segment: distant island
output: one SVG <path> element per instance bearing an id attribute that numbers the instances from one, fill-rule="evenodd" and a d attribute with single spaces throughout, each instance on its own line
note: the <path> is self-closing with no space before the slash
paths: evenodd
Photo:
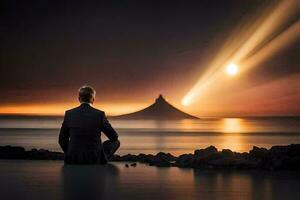
<path id="1" fill-rule="evenodd" d="M 142 110 L 127 114 L 116 116 L 111 117 L 111 118 L 122 119 L 158 119 L 169 120 L 190 119 L 198 119 L 198 118 L 192 115 L 186 113 L 180 110 L 172 105 L 166 101 L 164 97 L 160 94 L 158 98 L 156 99 L 154 103 L 147 107 L 143 109 Z"/>

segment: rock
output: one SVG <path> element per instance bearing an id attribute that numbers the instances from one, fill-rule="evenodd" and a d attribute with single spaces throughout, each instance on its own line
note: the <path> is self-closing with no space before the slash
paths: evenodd
<path id="1" fill-rule="evenodd" d="M 193 154 L 182 154 L 184 155 L 180 155 L 176 160 L 175 165 L 179 167 L 193 167 L 194 161 L 195 159 Z"/>
<path id="2" fill-rule="evenodd" d="M 218 153 L 218 152 L 217 148 L 213 146 L 210 146 L 204 149 L 195 150 L 194 153 L 195 158 L 206 157 L 212 154 Z"/>
<path id="3" fill-rule="evenodd" d="M 153 166 L 162 167 L 170 167 L 171 165 L 171 164 L 168 160 L 163 157 L 158 156 L 154 156 L 150 159 L 149 164 L 149 165 Z"/>
<path id="4" fill-rule="evenodd" d="M 169 153 L 159 152 L 160 153 L 156 154 L 156 157 L 159 157 L 163 159 L 172 162 L 170 161 L 175 161 L 176 159 L 176 157 Z"/>
<path id="5" fill-rule="evenodd" d="M 111 159 L 115 161 L 135 162 L 131 164 L 125 164 L 125 168 L 130 166 L 134 167 L 137 166 L 137 162 L 147 163 L 152 166 L 165 167 L 177 166 L 178 167 L 214 169 L 255 169 L 278 170 L 300 170 L 300 144 L 291 144 L 293 145 L 281 146 L 273 146 L 270 150 L 263 148 L 255 147 L 247 153 L 241 153 L 233 152 L 228 149 L 224 149 L 219 153 L 216 148 L 212 146 L 205 149 L 200 149 L 195 151 L 194 154 L 184 154 L 176 157 L 168 153 L 160 152 L 155 155 L 149 154 L 143 154 L 135 155 L 129 154 L 122 156 L 116 155 Z M 20 159 L 43 160 L 63 160 L 65 155 L 61 152 L 54 152 L 43 149 L 32 149 L 27 151 L 22 147 L 4 146 L 0 146 L 0 159 Z"/>
<path id="6" fill-rule="evenodd" d="M 292 145 L 284 146 L 274 146 L 270 149 L 270 153 L 274 155 L 279 155 L 283 156 L 282 155 L 294 157 L 300 156 L 300 144 L 290 144 Z"/>
<path id="7" fill-rule="evenodd" d="M 126 154 L 126 155 L 120 157 L 120 160 L 123 161 L 127 161 L 136 162 L 137 160 L 137 156 L 135 155 L 130 154 Z"/>
<path id="8" fill-rule="evenodd" d="M 260 148 L 255 146 L 254 145 L 252 150 L 250 150 L 249 155 L 251 158 L 265 158 L 269 155 L 269 151 L 265 148 Z"/>
<path id="9" fill-rule="evenodd" d="M 143 163 L 149 163 L 154 156 L 155 155 L 149 154 L 145 155 L 147 154 L 139 154 L 137 157 L 137 161 Z"/>
<path id="10" fill-rule="evenodd" d="M 122 161 L 122 159 L 120 155 L 113 155 L 111 159 L 111 161 Z"/>
<path id="11" fill-rule="evenodd" d="M 290 146 L 289 155 L 289 156 L 298 157 L 300 156 L 300 144 L 290 144 L 292 145 L 288 145 Z"/>
<path id="12" fill-rule="evenodd" d="M 300 157 L 286 157 L 288 158 L 284 158 L 281 162 L 280 169 L 291 170 L 299 170 L 300 168 Z"/>
<path id="13" fill-rule="evenodd" d="M 221 152 L 222 156 L 226 157 L 230 157 L 234 156 L 234 153 L 229 149 L 223 149 Z"/>
<path id="14" fill-rule="evenodd" d="M 194 167 L 199 168 L 212 168 L 211 164 L 209 163 L 214 160 L 222 159 L 225 157 L 221 154 L 223 153 L 216 152 L 218 153 L 208 154 L 210 155 L 195 158 L 194 163 Z"/>
<path id="15" fill-rule="evenodd" d="M 222 169 L 249 169 L 253 167 L 252 163 L 244 158 L 230 157 L 226 157 L 228 158 L 225 158 L 209 161 L 209 165 L 213 167 L 213 168 Z"/>
<path id="16" fill-rule="evenodd" d="M 0 149 L 0 158 L 5 159 L 24 159 L 26 156 L 26 152 L 24 148 L 22 147 L 3 146 L 1 146 Z"/>

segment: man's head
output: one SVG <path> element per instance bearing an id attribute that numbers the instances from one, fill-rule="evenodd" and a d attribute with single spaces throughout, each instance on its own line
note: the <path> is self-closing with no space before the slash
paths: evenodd
<path id="1" fill-rule="evenodd" d="M 80 103 L 89 103 L 93 104 L 94 100 L 95 100 L 96 92 L 92 87 L 88 86 L 84 85 L 86 86 L 82 86 L 79 90 L 79 95 L 78 100 L 79 98 Z"/>

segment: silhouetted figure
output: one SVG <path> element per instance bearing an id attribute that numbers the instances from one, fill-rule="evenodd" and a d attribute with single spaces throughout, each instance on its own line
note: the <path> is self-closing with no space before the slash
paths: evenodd
<path id="1" fill-rule="evenodd" d="M 94 103 L 96 91 L 92 87 L 84 86 L 79 89 L 79 100 L 81 104 L 80 106 L 72 109 L 65 112 L 65 116 L 62 125 L 59 136 L 59 143 L 65 154 L 65 163 L 70 164 L 106 164 L 120 146 L 117 132 L 112 128 L 103 111 L 94 108 L 90 105 Z M 102 144 L 100 135 L 102 131 L 109 139 Z"/>

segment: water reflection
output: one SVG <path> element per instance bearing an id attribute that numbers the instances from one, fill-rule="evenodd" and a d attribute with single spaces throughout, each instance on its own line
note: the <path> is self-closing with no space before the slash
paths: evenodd
<path id="1" fill-rule="evenodd" d="M 115 163 L 105 166 L 63 166 L 62 161 L 26 161 L 0 160 L 0 194 L 3 199 L 28 199 L 32 200 L 37 199 L 49 200 L 56 199 L 91 199 L 133 199 L 175 199 L 203 200 L 210 199 L 234 200 L 277 199 L 297 199 L 300 195 L 299 184 L 300 186 L 300 173 L 296 171 L 233 171 L 211 170 L 188 169 L 172 168 L 160 168 L 139 164 L 135 167 L 126 168 L 123 163 Z"/>
<path id="2" fill-rule="evenodd" d="M 222 132 L 227 133 L 239 133 L 243 132 L 243 119 L 239 118 L 224 118 L 223 120 L 222 118 L 222 123 L 223 127 L 222 128 Z"/>
<path id="3" fill-rule="evenodd" d="M 229 200 L 241 199 L 245 200 L 260 199 L 268 200 L 275 199 L 296 199 L 300 193 L 295 184 L 300 183 L 300 176 L 299 172 L 288 172 L 279 171 L 275 172 L 257 171 L 205 171 L 194 169 L 194 180 L 195 188 L 198 188 L 196 196 L 198 195 L 205 199 L 231 199 Z"/>
<path id="4" fill-rule="evenodd" d="M 117 184 L 118 186 L 119 172 L 118 168 L 115 165 L 109 164 L 104 166 L 73 165 L 66 165 L 62 166 L 61 179 L 62 177 L 64 196 L 63 194 L 63 199 L 70 200 L 77 200 L 88 199 L 92 200 L 97 199 L 121 199 L 115 191 Z"/>

